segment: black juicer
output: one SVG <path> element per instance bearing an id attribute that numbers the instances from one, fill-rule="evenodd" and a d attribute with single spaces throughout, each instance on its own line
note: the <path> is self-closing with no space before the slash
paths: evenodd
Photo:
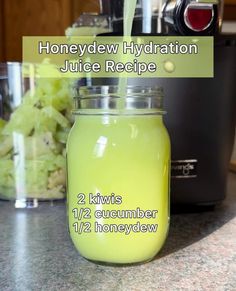
<path id="1" fill-rule="evenodd" d="M 220 34 L 221 22 L 221 4 L 210 0 L 204 3 L 186 0 L 170 1 L 143 0 L 137 2 L 132 31 L 133 35 L 147 34 L 152 35 L 213 35 L 215 44 L 214 59 L 214 78 L 169 78 L 129 79 L 128 85 L 138 85 L 163 86 L 165 95 L 165 109 L 168 113 L 164 120 L 170 134 L 172 145 L 171 202 L 176 205 L 214 205 L 223 200 L 225 196 L 228 167 L 233 147 L 236 119 L 236 35 L 226 35 Z M 124 0 L 103 0 L 101 4 L 103 13 L 110 16 L 113 28 L 114 35 L 123 35 L 123 12 Z M 93 84 L 116 84 L 118 79 L 93 79 Z"/>

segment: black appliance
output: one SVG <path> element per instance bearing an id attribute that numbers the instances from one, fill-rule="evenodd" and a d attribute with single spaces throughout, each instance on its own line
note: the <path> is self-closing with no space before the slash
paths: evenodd
<path id="1" fill-rule="evenodd" d="M 214 78 L 174 78 L 129 79 L 129 85 L 159 85 L 164 88 L 165 96 L 165 109 L 168 113 L 165 117 L 165 123 L 171 136 L 172 148 L 171 202 L 176 205 L 214 205 L 223 200 L 225 196 L 228 168 L 234 141 L 236 117 L 236 35 L 224 35 L 220 33 L 221 21 L 221 5 L 213 1 L 209 1 L 204 3 L 186 0 L 176 1 L 169 1 L 143 0 L 137 2 L 132 34 L 137 35 L 144 33 L 159 35 L 214 35 L 215 48 L 214 55 Z M 124 0 L 103 0 L 102 3 L 104 12 L 110 15 L 115 35 L 123 35 L 123 10 Z M 101 83 L 113 84 L 117 83 L 117 79 L 109 79 L 105 80 L 93 79 L 93 85 Z M 148 1 L 153 13 L 144 13 Z M 196 10 L 191 19 L 188 13 L 188 8 Z M 157 8 L 154 3 L 160 3 Z M 149 14 L 149 19 L 144 18 Z"/>

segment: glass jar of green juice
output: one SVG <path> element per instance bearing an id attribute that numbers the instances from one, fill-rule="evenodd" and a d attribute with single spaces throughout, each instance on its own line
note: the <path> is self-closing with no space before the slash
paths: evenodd
<path id="1" fill-rule="evenodd" d="M 83 257 L 96 262 L 115 264 L 131 264 L 149 261 L 154 258 L 163 245 L 168 232 L 169 220 L 169 185 L 170 143 L 168 134 L 162 120 L 163 110 L 163 94 L 161 88 L 141 87 L 126 87 L 125 96 L 119 92 L 119 86 L 100 86 L 98 87 L 80 87 L 76 92 L 74 113 L 76 121 L 69 135 L 67 146 L 68 188 L 68 214 L 70 235 L 74 244 Z"/>

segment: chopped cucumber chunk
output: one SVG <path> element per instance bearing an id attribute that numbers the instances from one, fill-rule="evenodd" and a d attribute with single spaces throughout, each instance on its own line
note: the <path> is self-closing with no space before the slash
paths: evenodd
<path id="1" fill-rule="evenodd" d="M 41 112 L 37 108 L 27 104 L 23 104 L 20 106 L 13 112 L 9 121 L 4 128 L 2 132 L 5 135 L 9 135 L 15 132 L 25 134 L 23 135 L 27 136 L 31 133 L 38 118 L 39 112 Z"/>

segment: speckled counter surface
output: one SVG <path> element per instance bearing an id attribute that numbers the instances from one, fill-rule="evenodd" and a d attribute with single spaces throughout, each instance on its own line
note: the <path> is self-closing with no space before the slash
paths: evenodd
<path id="1" fill-rule="evenodd" d="M 230 174 L 229 178 L 227 199 L 213 211 L 201 213 L 181 214 L 172 215 L 170 233 L 165 246 L 157 258 L 149 263 L 137 266 L 127 267 L 109 267 L 97 265 L 87 261 L 80 256 L 74 248 L 67 233 L 65 206 L 61 204 L 53 207 L 47 204 L 32 210 L 15 210 L 12 204 L 0 202 L 0 291 L 54 290 L 69 291 L 75 290 L 92 291 L 105 290 L 114 291 L 177 290 L 192 290 L 227 291 L 236 290 L 236 174 Z"/>

